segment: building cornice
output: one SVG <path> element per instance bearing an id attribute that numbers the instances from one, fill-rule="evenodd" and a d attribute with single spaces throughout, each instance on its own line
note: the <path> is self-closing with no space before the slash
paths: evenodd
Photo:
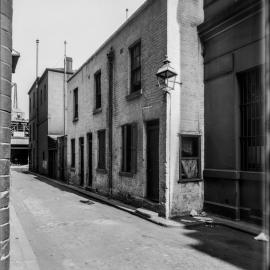
<path id="1" fill-rule="evenodd" d="M 198 27 L 199 36 L 203 42 L 204 42 L 229 29 L 235 25 L 249 17 L 253 16 L 262 10 L 263 5 L 261 0 L 241 0 L 236 3 L 225 10 L 222 11 L 222 14 L 218 14 L 212 17 L 206 19 L 206 21 Z"/>

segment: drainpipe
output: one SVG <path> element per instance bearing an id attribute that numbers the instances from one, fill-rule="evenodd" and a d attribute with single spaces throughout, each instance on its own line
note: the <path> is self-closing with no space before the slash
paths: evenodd
<path id="1" fill-rule="evenodd" d="M 12 1 L 8 1 L 0 0 L 0 11 L 1 15 L 0 26 L 1 35 L 0 44 L 1 48 L 0 53 L 0 78 L 1 82 L 0 91 L 0 233 L 0 269 L 5 270 L 9 269 L 10 253 L 9 242 L 10 242 L 9 227 L 9 197 L 10 175 L 10 123 L 11 101 L 11 89 L 12 51 L 12 5 L 13 7 Z"/>
<path id="2" fill-rule="evenodd" d="M 38 84 L 38 67 L 39 61 L 38 63 L 39 57 L 39 39 L 37 39 L 36 42 L 36 145 L 35 149 L 36 155 L 35 154 L 36 160 L 36 168 L 35 168 L 37 172 L 41 172 L 39 170 L 39 108 L 39 101 Z"/>
<path id="3" fill-rule="evenodd" d="M 112 177 L 113 157 L 113 73 L 114 55 L 114 51 L 112 47 L 107 55 L 108 61 L 108 66 L 109 84 L 108 103 L 108 123 L 109 131 L 108 129 L 109 145 L 109 193 L 111 197 L 112 195 Z"/>

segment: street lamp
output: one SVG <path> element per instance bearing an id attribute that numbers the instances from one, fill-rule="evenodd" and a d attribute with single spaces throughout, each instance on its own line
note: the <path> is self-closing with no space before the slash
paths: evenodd
<path id="1" fill-rule="evenodd" d="M 177 74 L 173 67 L 171 66 L 167 56 L 165 56 L 165 60 L 163 61 L 163 65 L 159 68 L 156 74 L 158 85 L 162 90 L 165 89 L 165 91 L 172 90 L 174 90 L 176 79 Z"/>

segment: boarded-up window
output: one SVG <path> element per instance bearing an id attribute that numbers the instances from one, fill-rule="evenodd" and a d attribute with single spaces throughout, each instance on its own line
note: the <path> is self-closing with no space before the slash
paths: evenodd
<path id="1" fill-rule="evenodd" d="M 122 172 L 125 172 L 136 173 L 137 167 L 137 125 L 138 124 L 134 123 L 133 124 L 129 124 L 122 126 Z"/>
<path id="2" fill-rule="evenodd" d="M 106 134 L 105 130 L 102 130 L 98 131 L 98 169 L 106 169 Z"/>
<path id="3" fill-rule="evenodd" d="M 180 173 L 180 180 L 183 179 L 200 179 L 201 177 L 201 165 L 200 144 L 200 136 L 196 135 L 181 135 L 180 150 L 180 167 L 179 165 Z"/>

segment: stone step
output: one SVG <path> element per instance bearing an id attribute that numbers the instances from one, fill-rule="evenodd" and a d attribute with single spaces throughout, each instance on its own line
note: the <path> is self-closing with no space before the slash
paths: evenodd
<path id="1" fill-rule="evenodd" d="M 158 213 L 144 208 L 137 208 L 135 212 L 136 213 L 141 215 L 147 218 L 149 218 L 158 217 Z"/>

